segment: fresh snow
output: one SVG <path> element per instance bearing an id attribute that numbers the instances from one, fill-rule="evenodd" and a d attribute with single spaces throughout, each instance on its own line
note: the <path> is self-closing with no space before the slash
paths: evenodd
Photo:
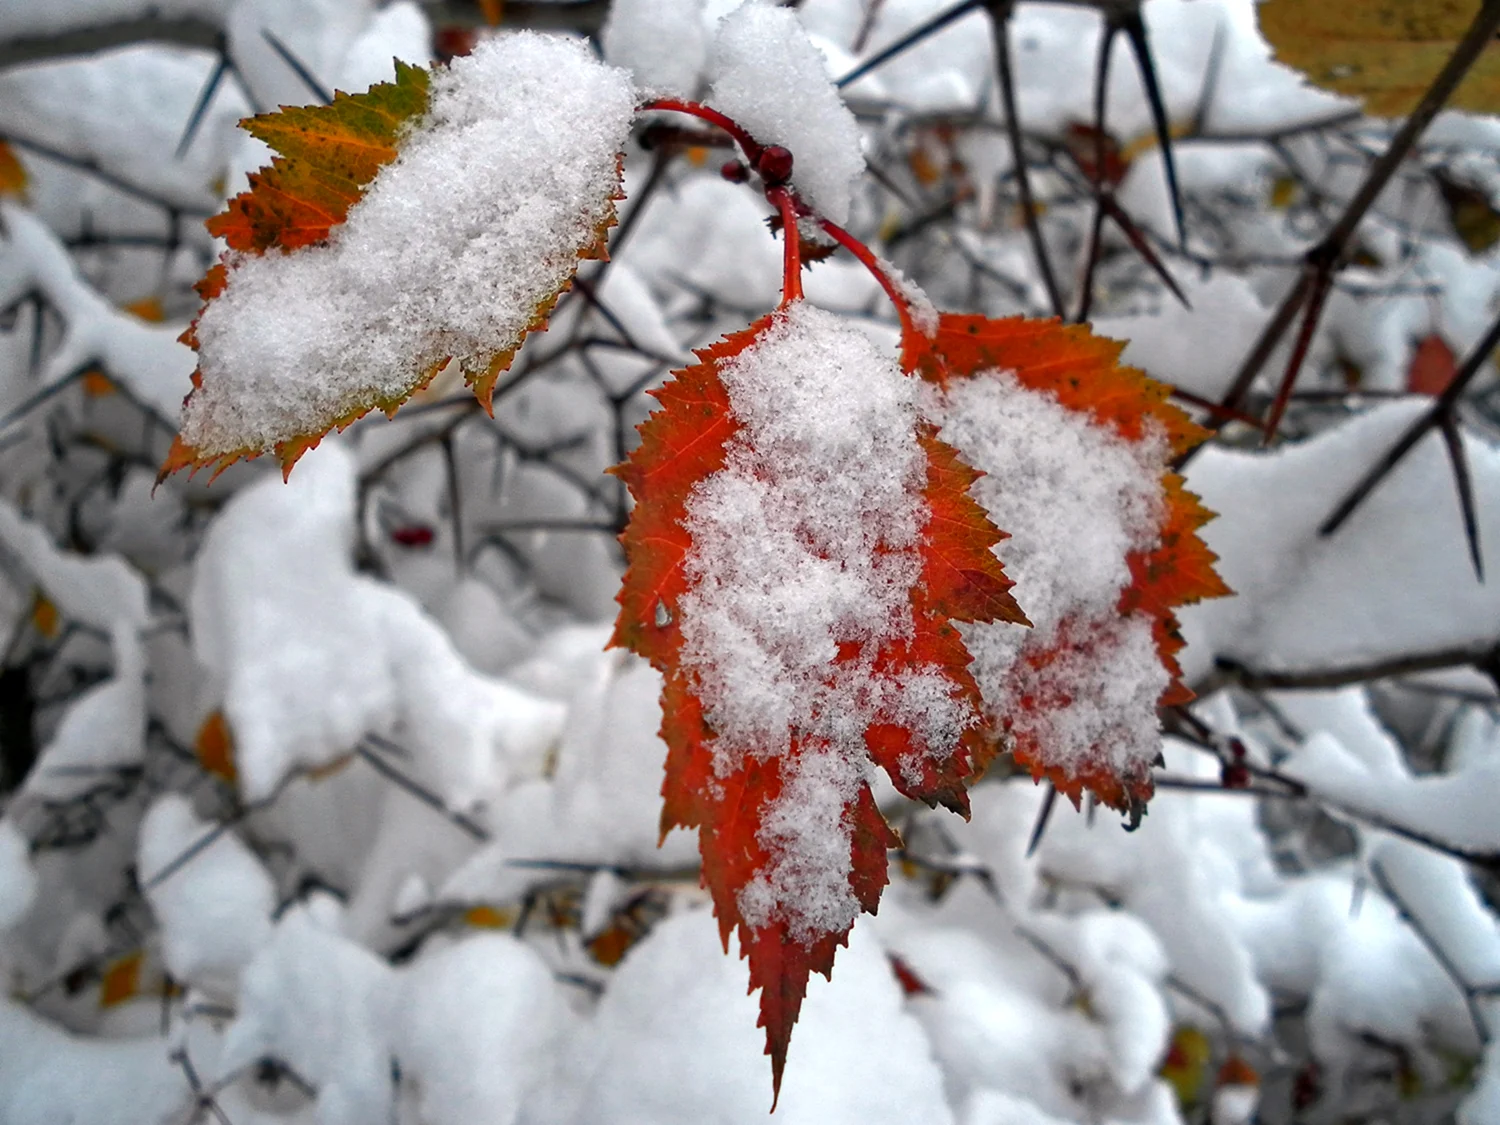
<path id="1" fill-rule="evenodd" d="M 974 660 L 972 670 L 992 721 L 1027 723 L 1048 765 L 1076 768 L 1101 753 L 1117 773 L 1148 765 L 1158 750 L 1156 703 L 1168 683 L 1145 613 L 1123 616 L 1117 610 L 1120 594 L 1130 581 L 1126 555 L 1156 546 L 1162 514 L 1161 481 L 1169 455 L 1164 436 L 1148 433 L 1141 442 L 1129 442 L 1085 413 L 1066 409 L 1050 394 L 1025 388 L 1010 372 L 988 371 L 929 391 L 927 409 L 941 424 L 940 434 L 984 474 L 972 490 L 996 526 L 1010 536 L 994 549 L 1015 585 L 1012 593 L 1032 623 L 1031 629 L 1001 622 L 964 625 L 963 634 Z M 1027 664 L 1026 655 L 1058 650 L 1058 658 L 1040 669 Z M 1059 704 L 1022 715 L 1022 699 L 1043 699 Z"/>
<path id="2" fill-rule="evenodd" d="M 792 183 L 805 200 L 822 215 L 840 225 L 847 220 L 855 183 L 865 168 L 858 125 L 831 82 L 822 57 L 809 40 L 793 10 L 749 0 L 720 21 L 712 52 L 710 105 L 728 115 L 762 145 L 782 145 L 794 155 Z"/>
<path id="3" fill-rule="evenodd" d="M 692 672 L 714 737 L 715 769 L 730 774 L 748 755 L 781 757 L 785 790 L 767 810 L 760 838 L 771 854 L 771 866 L 741 893 L 740 910 L 752 927 L 783 915 L 799 937 L 844 930 L 860 911 L 848 879 L 851 826 L 843 814 L 866 778 L 864 731 L 873 722 L 894 722 L 921 732 L 936 753 L 952 752 L 960 731 L 975 720 L 936 667 L 892 675 L 873 671 L 874 655 L 883 644 L 912 635 L 910 589 L 919 574 L 926 458 L 917 441 L 917 384 L 874 344 L 835 315 L 798 302 L 776 313 L 758 339 L 718 368 L 740 428 L 726 450 L 725 466 L 698 484 L 687 504 L 685 524 L 694 545 L 683 562 L 689 590 L 675 609 L 681 620 L 683 665 Z M 863 656 L 835 664 L 844 642 L 861 644 Z"/>

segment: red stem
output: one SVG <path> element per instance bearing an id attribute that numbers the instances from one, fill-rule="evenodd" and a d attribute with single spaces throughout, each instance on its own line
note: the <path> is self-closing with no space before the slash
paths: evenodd
<path id="1" fill-rule="evenodd" d="M 782 309 L 792 302 L 803 298 L 801 275 L 800 238 L 797 210 L 790 191 L 783 186 L 767 190 L 767 197 L 778 209 L 781 217 L 784 246 L 784 268 Z"/>
<path id="2" fill-rule="evenodd" d="M 877 280 L 894 306 L 902 327 L 903 335 L 912 334 L 923 335 L 916 324 L 912 313 L 910 299 L 890 275 L 870 249 L 847 231 L 827 219 L 821 219 L 820 224 L 823 230 L 857 258 Z"/>
<path id="3" fill-rule="evenodd" d="M 698 118 L 719 127 L 731 136 L 743 151 L 748 162 L 754 167 L 763 148 L 748 132 L 724 114 L 710 107 L 694 102 L 668 98 L 651 101 L 639 107 L 641 111 L 655 110 L 681 112 Z"/>

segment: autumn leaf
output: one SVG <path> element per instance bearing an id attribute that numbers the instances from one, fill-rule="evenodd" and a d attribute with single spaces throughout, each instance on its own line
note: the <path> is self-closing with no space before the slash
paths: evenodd
<path id="1" fill-rule="evenodd" d="M 978 693 L 957 621 L 1024 620 L 991 548 L 1001 537 L 968 492 L 977 475 L 917 417 L 917 384 L 841 318 L 797 302 L 712 346 L 654 394 L 662 407 L 642 425 L 639 449 L 617 470 L 637 503 L 622 540 L 628 561 L 613 642 L 643 656 L 663 673 L 661 734 L 667 746 L 662 828 L 698 828 L 706 882 L 725 942 L 736 930 L 760 1004 L 777 1089 L 810 973 L 828 973 L 859 912 L 874 912 L 887 879 L 887 851 L 899 841 L 876 807 L 866 778 L 870 761 L 883 767 L 902 794 L 967 813 L 966 790 L 994 751 L 980 724 Z"/>
<path id="2" fill-rule="evenodd" d="M 1257 8 L 1261 33 L 1273 48 L 1275 60 L 1301 71 L 1312 85 L 1340 94 L 1362 97 L 1369 113 L 1389 117 L 1404 116 L 1413 110 L 1451 55 L 1480 8 L 1477 0 L 1341 0 L 1337 3 L 1309 3 L 1304 0 L 1267 0 Z M 1482 53 L 1449 100 L 1448 107 L 1492 114 L 1500 107 L 1500 49 L 1492 44 Z"/>
<path id="3" fill-rule="evenodd" d="M 472 54 L 431 72 L 398 62 L 395 79 L 360 94 L 337 94 L 330 106 L 288 107 L 241 123 L 279 154 L 207 226 L 229 249 L 197 287 L 206 304 L 182 339 L 200 353 L 180 429 L 162 473 L 227 464 L 273 451 L 287 470 L 331 429 L 342 429 L 375 408 L 391 414 L 449 364 L 456 363 L 484 407 L 528 332 L 540 329 L 583 258 L 601 257 L 619 194 L 620 156 L 635 105 L 628 76 L 601 63 L 579 43 L 523 32 L 484 42 Z"/>
<path id="4" fill-rule="evenodd" d="M 1014 536 L 998 550 L 1036 627 L 1028 633 L 1000 622 L 965 631 L 988 714 L 1018 762 L 1077 802 L 1086 788 L 1111 807 L 1135 813 L 1153 793 L 1149 770 L 1158 750 L 1157 706 L 1191 699 L 1181 680 L 1176 607 L 1229 592 L 1213 569 L 1214 557 L 1196 532 L 1211 517 L 1168 466 L 1207 435 L 1168 400 L 1169 388 L 1117 362 L 1123 344 L 1053 320 L 1001 319 L 944 314 L 933 337 L 909 334 L 902 363 L 933 385 L 931 415 L 942 423 L 941 435 L 985 475 L 977 491 L 991 518 Z"/>

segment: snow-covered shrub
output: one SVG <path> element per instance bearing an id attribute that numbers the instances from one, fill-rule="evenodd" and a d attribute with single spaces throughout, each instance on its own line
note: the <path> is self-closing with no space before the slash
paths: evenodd
<path id="1" fill-rule="evenodd" d="M 718 941 L 738 921 L 759 983 L 782 953 L 803 982 L 848 935 L 829 982 L 812 974 L 775 1114 L 795 1122 L 1499 1121 L 1500 592 L 1482 577 L 1500 545 L 1500 458 L 1493 368 L 1434 400 L 1495 333 L 1500 129 L 1481 116 L 1439 115 L 1348 237 L 1311 329 L 1276 334 L 1258 379 L 1237 376 L 1396 129 L 1271 62 L 1250 0 L 1146 0 L 1142 38 L 1118 37 L 1101 133 L 1091 81 L 1104 21 L 1085 5 L 1016 4 L 998 37 L 986 7 L 947 21 L 935 0 L 807 0 L 795 8 L 617 0 L 602 26 L 542 35 L 510 24 L 567 22 L 565 5 L 505 11 L 499 30 L 438 26 L 418 3 L 81 0 L 0 12 L 0 968 L 0 1122 L 574 1124 L 763 1121 L 771 1095 L 744 964 Z M 269 155 L 237 119 L 384 84 L 364 123 L 323 152 L 310 210 L 201 222 L 258 181 Z M 675 483 L 676 516 L 615 538 L 671 490 L 649 479 L 684 431 L 723 455 Z M 685 588 L 640 585 L 656 538 L 675 536 Z M 1172 145 L 1156 142 L 1151 94 L 1122 55 L 1144 41 Z M 970 560 L 965 596 L 937 597 L 933 557 Z M 1040 327 L 1041 362 L 1030 358 L 1029 318 L 1085 311 L 1094 329 Z M 674 436 L 661 427 L 711 397 L 729 406 Z M 218 479 L 157 476 L 163 463 L 218 465 Z M 1175 397 L 1120 371 L 1110 338 Z M 1411 432 L 1422 436 L 1372 488 L 1367 476 Z M 292 473 L 236 457 L 274 449 Z M 670 111 L 702 96 L 707 124 Z M 1104 379 L 1082 406 L 1065 384 Z"/>

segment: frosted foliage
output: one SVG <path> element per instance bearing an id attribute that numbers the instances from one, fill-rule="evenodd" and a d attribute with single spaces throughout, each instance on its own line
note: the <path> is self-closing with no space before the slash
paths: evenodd
<path id="1" fill-rule="evenodd" d="M 758 838 L 773 855 L 769 869 L 757 875 L 740 893 L 737 905 L 747 925 L 755 929 L 766 925 L 785 912 L 793 924 L 793 936 L 801 939 L 845 929 L 861 911 L 848 879 L 851 839 L 842 822 L 845 807 L 854 799 L 865 776 L 861 756 L 839 754 L 833 747 L 809 747 L 790 764 L 781 793 L 765 817 Z"/>
<path id="2" fill-rule="evenodd" d="M 387 400 L 403 398 L 446 356 L 481 374 L 492 356 L 514 350 L 543 303 L 573 275 L 579 252 L 593 245 L 612 212 L 617 163 L 633 114 L 634 91 L 624 72 L 602 65 L 578 42 L 522 32 L 489 40 L 432 77 L 430 110 L 403 140 L 399 158 L 383 170 L 324 246 L 232 259 L 227 289 L 208 305 L 197 326 L 203 384 L 184 408 L 181 439 L 204 455 L 273 447 Z"/>
<path id="3" fill-rule="evenodd" d="M 863 731 L 875 721 L 903 722 L 950 748 L 973 716 L 948 692 L 935 687 L 936 668 L 898 676 L 874 673 L 870 664 L 880 644 L 912 635 L 909 588 L 919 574 L 918 539 L 925 512 L 918 495 L 925 478 L 925 456 L 916 441 L 916 384 L 862 334 L 831 313 L 798 303 L 777 314 L 759 340 L 719 370 L 741 428 L 727 449 L 725 467 L 699 484 L 687 505 L 686 523 L 695 544 L 684 563 L 690 589 L 680 602 L 684 664 L 696 674 L 706 714 L 716 733 L 716 767 L 728 773 L 748 754 L 784 754 L 798 739 L 800 758 L 789 776 L 785 805 L 803 804 L 803 813 L 770 812 L 763 840 L 778 859 L 772 886 L 803 892 L 781 900 L 813 928 L 841 928 L 857 913 L 847 889 L 849 835 L 839 811 L 857 788 Z M 843 641 L 863 644 L 862 654 L 835 665 Z M 748 891 L 750 913 L 765 917 L 761 886 Z M 818 893 L 806 882 L 814 868 L 823 872 Z"/>
<path id="4" fill-rule="evenodd" d="M 707 62 L 708 42 L 701 15 L 703 6 L 701 0 L 614 0 L 601 31 L 601 43 L 606 61 L 631 72 L 639 89 L 655 94 L 692 98 L 697 91 Z"/>
<path id="5" fill-rule="evenodd" d="M 1015 583 L 1013 593 L 1033 624 L 1031 631 L 1006 623 L 981 623 L 962 626 L 986 707 L 993 717 L 1006 719 L 1020 699 L 1042 692 L 1056 707 L 1043 717 L 1037 740 L 1053 763 L 1075 762 L 1102 748 L 1118 763 L 1151 759 L 1156 752 L 1155 703 L 1168 681 L 1152 643 L 1150 620 L 1142 614 L 1122 621 L 1116 611 L 1120 593 L 1130 581 L 1126 555 L 1156 545 L 1161 517 L 1160 480 L 1170 452 L 1163 436 L 1130 443 L 1084 413 L 1067 409 L 1048 393 L 1026 389 L 1010 373 L 991 371 L 930 392 L 929 410 L 942 423 L 941 435 L 984 473 L 973 490 L 995 524 L 1011 536 L 994 548 Z M 1052 653 L 1056 656 L 1043 666 L 1028 665 L 1022 653 Z M 1120 727 L 1121 715 L 1149 716 L 1141 729 Z"/>
<path id="6" fill-rule="evenodd" d="M 865 171 L 858 125 L 829 80 L 823 59 L 792 11 L 749 0 L 721 21 L 713 52 L 711 104 L 742 126 L 761 144 L 782 144 L 794 157 L 792 182 L 802 197 L 825 217 L 837 223 L 846 222 L 854 183 Z"/>

